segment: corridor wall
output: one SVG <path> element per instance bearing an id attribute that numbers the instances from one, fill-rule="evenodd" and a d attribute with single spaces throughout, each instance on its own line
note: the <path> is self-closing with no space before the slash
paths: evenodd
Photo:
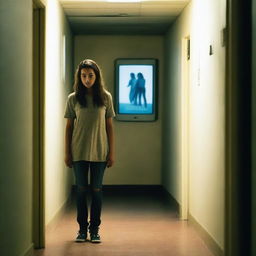
<path id="1" fill-rule="evenodd" d="M 33 249 L 32 238 L 32 178 L 33 174 L 32 163 L 33 134 L 32 93 L 32 15 L 33 11 L 31 0 L 1 1 L 0 12 L 0 31 L 1 35 L 0 46 L 1 111 L 0 142 L 1 151 L 0 176 L 0 209 L 0 255 L 17 256 L 30 255 Z M 72 173 L 64 167 L 64 130 L 65 122 L 63 117 L 66 97 L 70 89 L 72 73 L 72 35 L 60 4 L 57 0 L 45 1 L 46 13 L 46 52 L 45 119 L 45 181 L 46 201 L 45 205 L 46 225 L 51 221 L 67 199 L 71 191 Z"/>
<path id="2" fill-rule="evenodd" d="M 163 183 L 165 187 L 176 200 L 181 204 L 181 163 L 182 159 L 181 152 L 181 102 L 182 97 L 181 92 L 182 81 L 181 58 L 182 54 L 181 49 L 182 39 L 189 35 L 191 40 L 191 47 L 189 97 L 190 101 L 189 110 L 189 132 L 190 136 L 189 145 L 189 180 L 188 184 L 189 194 L 189 219 L 193 219 L 209 236 L 214 241 L 218 251 L 223 253 L 224 243 L 224 208 L 225 146 L 224 141 L 225 121 L 225 49 L 222 45 L 222 30 L 225 26 L 225 15 L 226 7 L 224 1 L 194 0 L 185 8 L 180 16 L 172 26 L 166 36 L 165 50 L 167 55 L 166 68 L 165 101 L 169 105 L 165 106 L 170 111 L 165 111 L 163 129 L 169 133 L 163 133 L 164 148 L 163 167 Z M 210 45 L 212 49 L 212 54 L 210 54 Z"/>
<path id="3" fill-rule="evenodd" d="M 0 219 L 0 255 L 16 256 L 25 255 L 32 249 L 32 143 L 32 11 L 31 0 L 14 0 L 12 1 L 1 1 L 0 10 L 0 82 L 1 86 L 0 103 L 0 116 L 1 120 L 0 131 Z"/>
<path id="4" fill-rule="evenodd" d="M 112 94 L 114 100 L 114 60 L 117 58 L 157 58 L 159 61 L 159 74 L 158 93 L 159 97 L 158 102 L 158 119 L 154 122 L 120 122 L 114 120 L 116 156 L 115 165 L 106 171 L 104 183 L 114 185 L 161 185 L 161 167 L 162 147 L 161 143 L 162 129 L 162 108 L 164 104 L 162 100 L 163 89 L 163 36 L 144 36 L 106 35 L 80 35 L 75 37 L 74 52 L 74 62 L 75 68 L 82 59 L 87 58 L 94 59 L 101 66 L 107 88 Z"/>
<path id="5" fill-rule="evenodd" d="M 67 168 L 64 163 L 64 140 L 65 124 L 64 113 L 66 100 L 68 93 L 72 90 L 73 68 L 73 49 L 73 37 L 67 20 L 63 10 L 58 0 L 45 0 L 46 12 L 46 48 L 45 71 L 45 149 L 44 153 L 45 157 L 44 161 L 45 165 L 45 221 L 46 225 L 50 223 L 58 213 L 67 200 L 70 195 L 73 177 L 72 170 Z"/>

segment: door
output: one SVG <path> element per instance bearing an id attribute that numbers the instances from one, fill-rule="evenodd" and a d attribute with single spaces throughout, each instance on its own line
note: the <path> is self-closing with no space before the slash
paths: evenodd
<path id="1" fill-rule="evenodd" d="M 44 158 L 43 154 L 44 130 L 44 60 L 44 43 L 45 13 L 44 6 L 38 1 L 33 0 L 33 5 L 33 242 L 35 248 L 43 248 L 45 245 L 45 234 L 44 211 Z"/>
<path id="2" fill-rule="evenodd" d="M 181 76 L 182 74 L 181 101 L 181 153 L 181 202 L 180 215 L 180 219 L 184 220 L 188 219 L 189 195 L 189 175 L 190 141 L 189 129 L 190 125 L 190 104 L 189 95 L 190 73 L 190 37 L 188 36 L 182 39 L 182 69 Z"/>

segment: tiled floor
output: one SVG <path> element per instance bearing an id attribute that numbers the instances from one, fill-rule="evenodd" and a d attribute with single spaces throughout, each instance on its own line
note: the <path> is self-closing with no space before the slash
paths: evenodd
<path id="1" fill-rule="evenodd" d="M 186 221 L 180 221 L 173 207 L 169 206 L 160 194 L 145 193 L 141 194 L 122 194 L 118 193 L 118 195 L 108 194 L 104 195 L 104 203 L 100 233 L 102 240 L 102 244 L 91 244 L 89 241 L 84 243 L 75 243 L 74 240 L 78 228 L 76 222 L 75 206 L 73 204 L 67 211 L 54 230 L 49 231 L 46 235 L 46 249 L 42 250 L 36 250 L 33 256 L 117 256 L 213 256 L 191 226 L 188 225 Z"/>

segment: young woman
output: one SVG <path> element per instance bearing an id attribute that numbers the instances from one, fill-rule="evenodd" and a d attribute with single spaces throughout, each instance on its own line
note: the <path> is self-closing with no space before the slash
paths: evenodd
<path id="1" fill-rule="evenodd" d="M 141 106 L 141 96 L 142 96 L 144 100 L 144 105 L 146 109 L 147 107 L 147 102 L 145 92 L 146 94 L 145 84 L 145 80 L 143 75 L 140 71 L 137 75 L 137 80 L 135 86 L 135 105 L 137 105 L 137 98 L 139 98 L 139 106 Z"/>
<path id="2" fill-rule="evenodd" d="M 132 87 L 130 88 L 129 99 L 131 104 L 133 103 L 134 99 L 135 92 L 135 88 L 136 80 L 135 75 L 134 73 L 130 73 L 130 79 L 128 84 L 127 87 Z"/>
<path id="3" fill-rule="evenodd" d="M 77 191 L 77 221 L 79 225 L 79 230 L 76 242 L 84 242 L 87 238 L 87 231 L 89 230 L 91 242 L 96 243 L 101 242 L 100 237 L 98 232 L 101 221 L 102 193 L 102 183 L 105 168 L 113 166 L 114 160 L 114 140 L 112 120 L 115 114 L 114 112 L 111 94 L 104 88 L 102 76 L 100 68 L 94 60 L 84 59 L 78 66 L 75 75 L 74 92 L 69 95 L 66 105 L 65 118 L 67 118 L 65 142 L 65 162 L 67 166 L 74 169 Z M 88 221 L 87 195 L 90 191 L 92 199 L 90 210 L 90 221 Z M 88 185 L 88 175 L 90 169 L 90 189 Z"/>

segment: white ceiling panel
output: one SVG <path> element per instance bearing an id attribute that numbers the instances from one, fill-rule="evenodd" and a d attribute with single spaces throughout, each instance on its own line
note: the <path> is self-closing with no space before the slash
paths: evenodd
<path id="1" fill-rule="evenodd" d="M 103 17 L 107 15 L 114 15 L 127 14 L 127 10 L 124 14 L 124 10 L 119 8 L 105 9 L 96 9 L 90 8 L 86 9 L 82 8 L 84 9 L 69 9 L 68 16 L 86 16 L 84 17 L 96 16 L 100 17 L 103 16 Z M 132 16 L 138 16 L 140 15 L 140 11 L 136 9 L 132 10 L 129 10 L 129 15 Z"/>
<path id="2" fill-rule="evenodd" d="M 129 2 L 122 3 L 97 0 L 93 1 L 89 0 L 59 0 L 70 23 L 72 30 L 75 34 L 134 34 L 164 34 L 170 25 L 190 1 L 191 0 L 182 0 L 178 1 L 170 0 L 142 0 L 141 2 L 127 3 Z"/>
<path id="3" fill-rule="evenodd" d="M 66 12 L 70 8 L 78 8 L 76 9 L 83 8 L 88 8 L 107 9 L 118 8 L 129 9 L 136 9 L 140 8 L 141 4 L 142 3 L 115 3 L 103 1 L 97 1 L 83 2 L 71 1 L 67 3 L 63 3 L 62 0 L 60 0 L 61 4 Z"/>

